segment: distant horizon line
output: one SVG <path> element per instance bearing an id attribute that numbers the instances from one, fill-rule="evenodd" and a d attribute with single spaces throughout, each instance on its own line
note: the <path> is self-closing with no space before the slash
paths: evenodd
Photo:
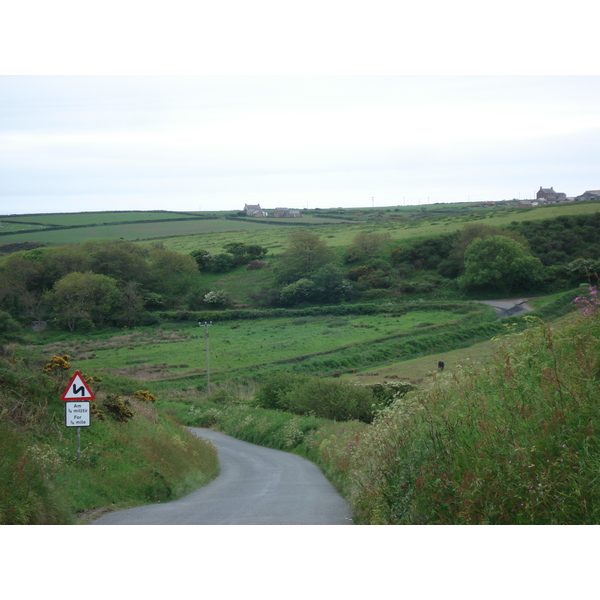
<path id="1" fill-rule="evenodd" d="M 331 210 L 348 210 L 352 211 L 365 210 L 380 210 L 386 208 L 400 208 L 414 206 L 456 205 L 473 204 L 495 204 L 510 203 L 536 200 L 536 198 L 513 198 L 493 201 L 489 200 L 435 201 L 437 202 L 419 201 L 402 204 L 354 207 L 345 206 L 325 207 L 284 207 L 292 210 L 311 211 L 320 210 L 324 211 Z M 8 213 L 0 214 L 0 218 L 4 217 L 71 214 L 81 214 L 85 213 L 94 214 L 108 213 L 153 212 L 198 214 L 205 213 L 212 213 L 243 212 L 243 209 L 211 209 L 207 210 L 177 209 L 167 209 L 150 208 L 146 209 L 119 209 L 97 210 L 61 211 L 39 212 L 41 211 L 14 213 Z M 281 207 L 274 208 L 266 208 L 262 210 L 274 210 Z"/>

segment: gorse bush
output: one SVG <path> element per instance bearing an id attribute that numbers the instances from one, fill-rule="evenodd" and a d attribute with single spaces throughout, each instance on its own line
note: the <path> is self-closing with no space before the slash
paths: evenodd
<path id="1" fill-rule="evenodd" d="M 133 395 L 135 399 L 144 402 L 154 403 L 157 399 L 157 396 L 153 394 L 146 390 L 138 390 Z"/>
<path id="2" fill-rule="evenodd" d="M 102 408 L 116 420 L 120 422 L 126 422 L 134 416 L 134 413 L 128 401 L 123 399 L 122 396 L 114 394 L 109 394 L 102 404 Z"/>

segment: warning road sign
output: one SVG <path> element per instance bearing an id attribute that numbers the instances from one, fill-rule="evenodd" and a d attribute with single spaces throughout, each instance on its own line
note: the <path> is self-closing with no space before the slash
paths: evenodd
<path id="1" fill-rule="evenodd" d="M 92 400 L 96 398 L 81 375 L 79 371 L 76 371 L 64 392 L 61 399 L 65 401 L 78 399 L 79 400 Z"/>

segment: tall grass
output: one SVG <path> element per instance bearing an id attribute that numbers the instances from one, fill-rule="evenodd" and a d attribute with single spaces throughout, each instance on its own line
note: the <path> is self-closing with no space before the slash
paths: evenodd
<path id="1" fill-rule="evenodd" d="M 565 328 L 553 330 L 548 324 L 532 318 L 527 330 L 504 340 L 493 363 L 484 369 L 466 368 L 457 374 L 439 377 L 432 389 L 409 395 L 382 412 L 365 434 L 353 458 L 351 496 L 359 521 L 366 523 L 406 524 L 596 524 L 600 517 L 598 470 L 600 466 L 599 427 L 600 319 L 596 316 L 586 319 L 578 318 Z"/>
<path id="2" fill-rule="evenodd" d="M 160 414 L 152 403 L 125 397 L 132 417 L 124 423 L 107 416 L 102 421 L 97 413 L 92 415 L 91 427 L 81 429 L 81 450 L 78 458 L 76 430 L 64 426 L 64 404 L 59 397 L 68 380 L 68 372 L 57 376 L 45 374 L 41 369 L 6 356 L 0 358 L 0 524 L 67 524 L 79 521 L 91 510 L 119 508 L 175 499 L 210 481 L 219 472 L 215 446 L 197 438 L 171 419 Z M 95 389 L 97 403 L 100 408 L 108 392 L 100 387 Z M 114 380 L 107 389 L 113 389 L 118 384 Z"/>

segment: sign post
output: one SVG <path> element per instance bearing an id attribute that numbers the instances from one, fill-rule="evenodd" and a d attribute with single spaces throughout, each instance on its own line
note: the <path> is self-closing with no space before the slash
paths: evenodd
<path id="1" fill-rule="evenodd" d="M 80 433 L 81 427 L 89 427 L 91 419 L 90 401 L 96 398 L 78 370 L 76 371 L 70 381 L 61 398 L 65 403 L 65 425 L 68 427 L 77 427 L 77 460 L 80 461 L 80 450 L 81 446 L 80 437 Z"/>

